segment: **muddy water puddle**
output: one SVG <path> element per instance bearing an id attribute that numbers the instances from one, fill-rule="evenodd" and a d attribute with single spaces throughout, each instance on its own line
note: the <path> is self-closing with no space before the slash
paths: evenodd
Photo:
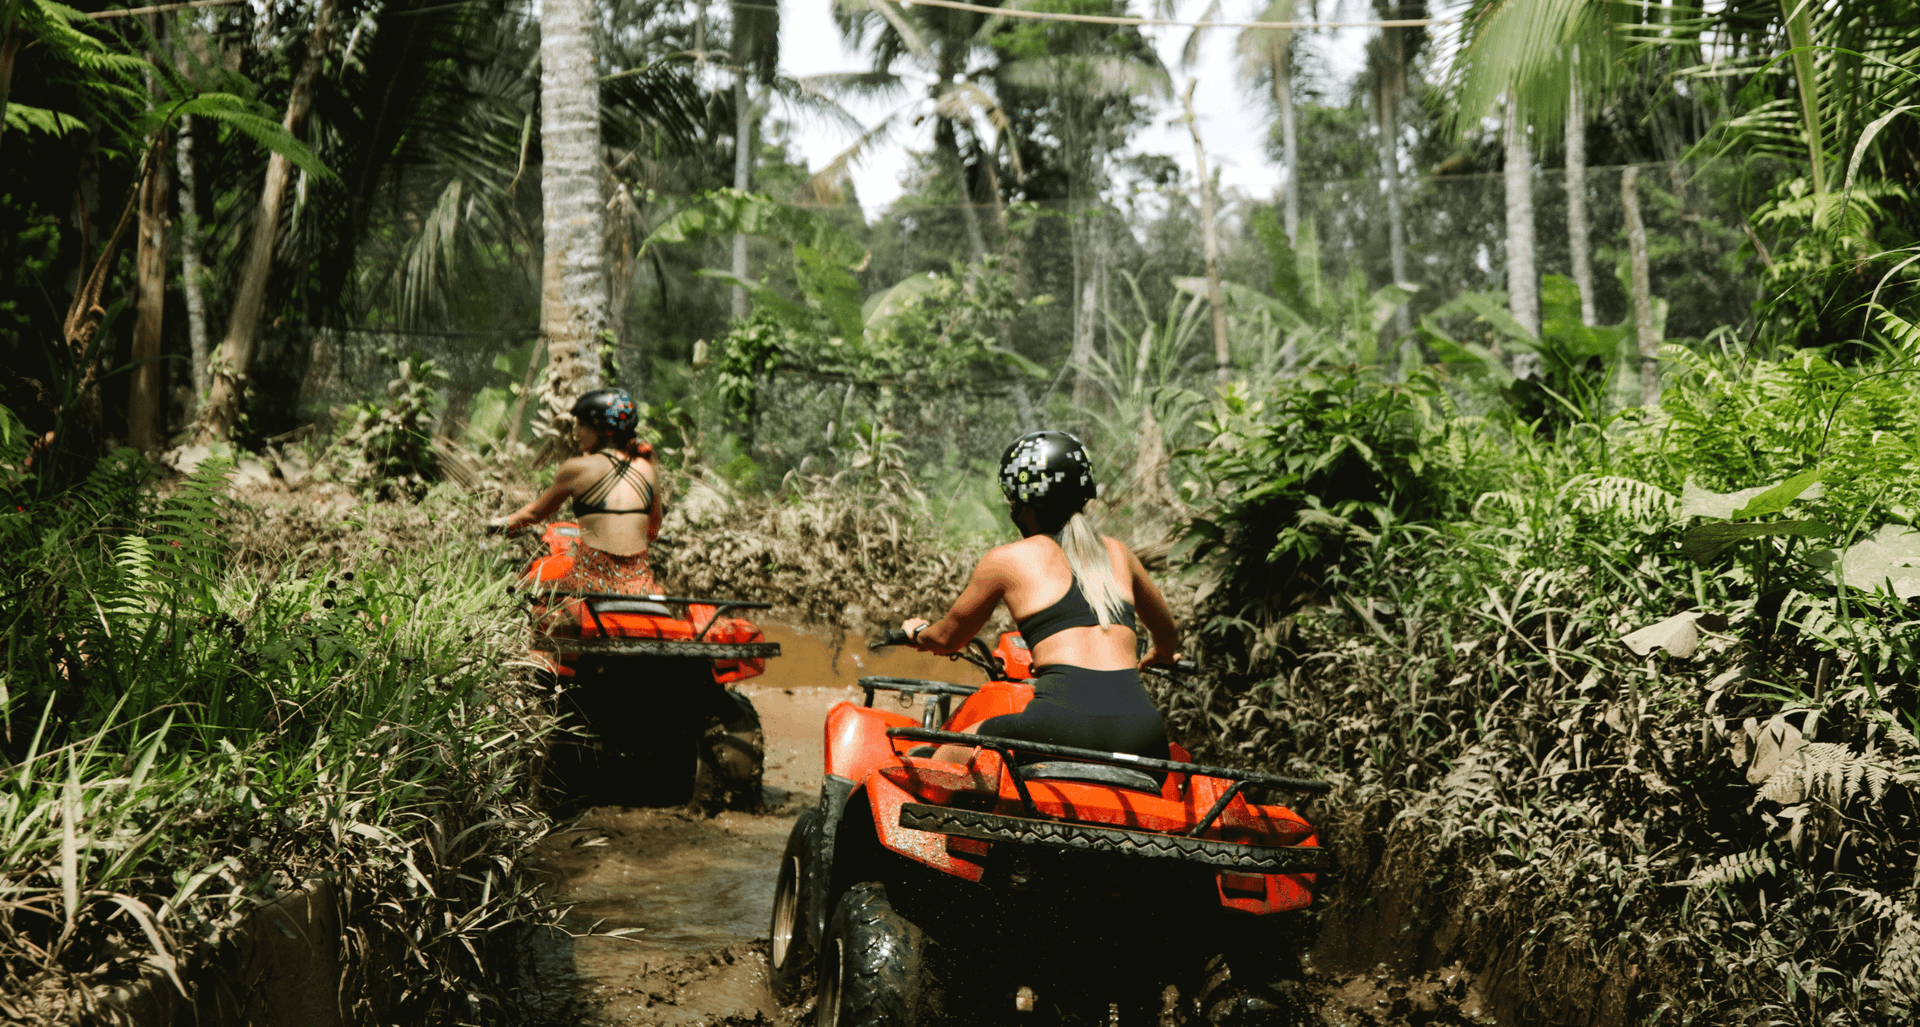
<path id="1" fill-rule="evenodd" d="M 982 676 L 971 666 L 911 650 L 870 653 L 859 639 L 840 639 L 776 622 L 761 622 L 768 639 L 782 644 L 783 656 L 768 661 L 766 674 L 738 685 L 760 713 L 766 744 L 764 814 L 728 812 L 709 818 L 685 810 L 600 807 L 588 811 L 544 841 L 540 855 L 552 874 L 554 901 L 571 904 L 565 933 L 537 940 L 527 968 L 530 997 L 544 1022 L 654 1027 L 720 1026 L 788 1023 L 767 986 L 766 942 L 778 861 L 795 817 L 817 798 L 823 762 L 825 715 L 839 701 L 859 698 L 858 677 L 874 674 L 978 683 Z"/>

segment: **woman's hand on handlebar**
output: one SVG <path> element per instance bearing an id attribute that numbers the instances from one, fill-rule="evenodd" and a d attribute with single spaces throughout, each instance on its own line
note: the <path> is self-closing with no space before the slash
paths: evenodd
<path id="1" fill-rule="evenodd" d="M 905 637 L 902 643 L 917 649 L 922 648 L 919 638 L 920 634 L 931 624 L 927 620 L 920 618 L 908 618 L 902 622 L 900 630 Z"/>
<path id="2" fill-rule="evenodd" d="M 531 526 L 530 524 L 521 520 L 514 515 L 511 514 L 489 520 L 484 531 L 488 534 L 513 534 Z"/>
<path id="3" fill-rule="evenodd" d="M 1156 648 L 1140 660 L 1139 669 L 1143 671 L 1156 666 L 1168 666 L 1190 670 L 1194 667 L 1191 661 L 1187 661 L 1182 653 L 1175 651 L 1171 652 Z"/>

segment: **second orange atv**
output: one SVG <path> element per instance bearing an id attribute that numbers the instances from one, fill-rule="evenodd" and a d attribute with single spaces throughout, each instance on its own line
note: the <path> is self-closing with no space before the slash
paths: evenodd
<path id="1" fill-rule="evenodd" d="M 779 869 L 771 931 L 772 986 L 781 1002 L 798 1002 L 808 976 L 817 981 L 815 1015 L 819 1027 L 897 1027 L 1005 1022 L 1155 1025 L 1165 1022 L 1282 1023 L 1295 1019 L 1297 957 L 1288 951 L 1303 933 L 1298 915 L 1312 904 L 1315 875 L 1331 866 L 1314 827 L 1282 805 L 1254 805 L 1245 794 L 1252 787 L 1319 793 L 1329 789 L 1320 782 L 1197 764 L 1176 744 L 1171 761 L 956 733 L 989 717 L 1021 710 L 1032 697 L 1030 655 L 1017 634 L 1007 633 L 993 650 L 977 639 L 960 655 L 986 670 L 990 681 L 976 688 L 937 680 L 863 677 L 864 703 L 842 702 L 829 711 L 820 803 L 797 819 Z M 881 691 L 922 700 L 920 720 L 874 706 Z M 965 764 L 932 758 L 942 742 L 979 747 Z M 896 630 L 881 645 L 904 642 Z"/>
<path id="2" fill-rule="evenodd" d="M 553 772 L 565 789 L 592 800 L 624 804 L 675 805 L 694 799 L 708 806 L 759 807 L 765 745 L 758 716 L 751 702 L 731 686 L 763 672 L 766 659 L 780 654 L 780 644 L 767 641 L 758 626 L 729 612 L 769 608 L 769 602 L 580 592 L 557 588 L 573 570 L 573 542 L 580 536 L 577 524 L 556 522 L 545 526 L 540 539 L 545 551 L 531 562 L 515 585 L 532 603 L 532 655 L 556 684 L 566 733 L 552 749 Z"/>

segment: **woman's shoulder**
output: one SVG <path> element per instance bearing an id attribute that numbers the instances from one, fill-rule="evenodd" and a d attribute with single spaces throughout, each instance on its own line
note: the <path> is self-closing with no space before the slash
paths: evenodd
<path id="1" fill-rule="evenodd" d="M 572 476 L 578 476 L 606 470 L 608 460 L 599 454 L 588 454 L 580 456 L 572 457 L 560 463 L 555 480 L 559 480 Z"/>

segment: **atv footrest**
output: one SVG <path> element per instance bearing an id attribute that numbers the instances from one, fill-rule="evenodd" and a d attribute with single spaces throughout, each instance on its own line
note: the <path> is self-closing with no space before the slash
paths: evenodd
<path id="1" fill-rule="evenodd" d="M 781 644 L 770 642 L 730 643 L 683 640 L 613 637 L 586 638 L 543 637 L 536 640 L 532 648 L 565 653 L 577 653 L 603 655 L 665 656 L 722 659 L 749 659 L 778 657 L 781 653 Z"/>
<path id="2" fill-rule="evenodd" d="M 1318 872 L 1332 869 L 1331 854 L 1319 847 L 1261 847 L 1182 836 L 1055 821 L 1046 821 L 915 803 L 902 804 L 898 823 L 905 828 L 998 842 L 1070 848 L 1150 859 L 1168 859 L 1258 874 Z"/>

